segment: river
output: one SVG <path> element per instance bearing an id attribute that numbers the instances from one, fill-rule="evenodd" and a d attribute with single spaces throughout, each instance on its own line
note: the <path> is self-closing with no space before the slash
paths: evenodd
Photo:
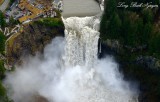
<path id="1" fill-rule="evenodd" d="M 62 12 L 63 17 L 72 17 L 76 16 L 80 17 L 93 16 L 101 12 L 99 4 L 94 0 L 64 0 L 63 3 L 64 3 L 63 8 L 63 14 Z"/>

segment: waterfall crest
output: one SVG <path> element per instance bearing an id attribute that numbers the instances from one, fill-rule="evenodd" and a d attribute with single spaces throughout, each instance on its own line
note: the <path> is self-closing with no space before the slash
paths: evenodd
<path id="1" fill-rule="evenodd" d="M 63 19 L 65 26 L 65 34 L 66 40 L 65 59 L 67 67 L 69 65 L 73 66 L 78 65 L 85 65 L 89 67 L 93 67 L 97 60 L 98 43 L 99 35 L 100 35 L 98 31 L 99 23 L 99 19 L 94 19 L 94 17 L 89 17 L 81 18 L 75 17 L 71 17 L 64 20 L 65 19 Z"/>

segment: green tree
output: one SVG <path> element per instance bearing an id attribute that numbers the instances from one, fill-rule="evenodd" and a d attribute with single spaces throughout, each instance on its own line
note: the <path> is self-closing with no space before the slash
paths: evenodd
<path id="1" fill-rule="evenodd" d="M 6 25 L 6 23 L 5 18 L 2 11 L 0 11 L 0 25 L 3 29 Z"/>
<path id="2" fill-rule="evenodd" d="M 6 91 L 3 85 L 2 84 L 0 80 L 0 102 L 8 102 L 7 99 L 6 95 Z"/>
<path id="3" fill-rule="evenodd" d="M 3 53 L 5 49 L 5 43 L 6 39 L 5 35 L 1 32 L 0 33 L 0 53 Z"/>
<path id="4" fill-rule="evenodd" d="M 120 19 L 118 14 L 116 13 L 115 12 L 109 21 L 109 23 L 107 29 L 108 32 L 107 33 L 110 37 L 110 38 L 114 39 L 118 39 L 120 36 L 121 23 L 121 19 Z"/>
<path id="5" fill-rule="evenodd" d="M 107 18 L 104 14 L 100 23 L 100 32 L 101 34 L 100 35 L 103 40 L 106 40 L 107 39 L 106 35 L 107 29 Z"/>
<path id="6" fill-rule="evenodd" d="M 117 10 L 117 1 L 115 0 L 106 0 L 105 12 L 105 16 L 108 18 L 110 18 Z"/>
<path id="7" fill-rule="evenodd" d="M 141 45 L 144 38 L 143 35 L 144 37 L 143 33 L 144 34 L 143 30 L 144 32 L 143 27 L 144 29 L 143 19 L 141 18 L 140 17 L 137 21 L 137 29 L 136 33 L 137 39 L 136 38 L 138 46 L 140 43 Z"/>
<path id="8" fill-rule="evenodd" d="M 129 14 L 125 14 L 124 12 L 123 20 L 122 24 L 121 31 L 122 40 L 121 41 L 126 45 L 132 45 L 133 41 L 133 37 L 132 28 L 131 21 L 128 15 Z"/>
<path id="9" fill-rule="evenodd" d="M 0 79 L 4 79 L 3 78 L 5 74 L 4 62 L 1 60 L 0 61 Z"/>
<path id="10" fill-rule="evenodd" d="M 19 23 L 17 20 L 16 20 L 11 16 L 9 20 L 9 24 L 11 25 L 15 25 Z"/>
<path id="11" fill-rule="evenodd" d="M 148 42 L 152 34 L 153 29 L 152 28 L 152 24 L 150 22 L 144 25 L 144 30 L 143 28 L 144 32 L 143 30 L 142 40 L 142 44 L 148 44 Z M 159 38 L 159 40 L 160 40 L 160 39 Z"/>
<path id="12" fill-rule="evenodd" d="M 9 4 L 10 6 L 17 0 L 10 0 Z"/>
<path id="13" fill-rule="evenodd" d="M 5 88 L 3 86 L 1 82 L 0 83 L 0 96 L 5 96 L 6 92 L 5 93 Z"/>
<path id="14" fill-rule="evenodd" d="M 160 33 L 156 34 L 151 38 L 149 45 L 149 49 L 150 53 L 158 55 L 160 58 L 159 52 L 160 54 Z M 157 57 L 157 56 L 156 55 L 156 57 Z"/>
<path id="15" fill-rule="evenodd" d="M 149 9 L 145 9 L 142 11 L 144 23 L 154 22 L 153 21 L 153 17 L 154 19 L 153 14 L 153 12 Z"/>

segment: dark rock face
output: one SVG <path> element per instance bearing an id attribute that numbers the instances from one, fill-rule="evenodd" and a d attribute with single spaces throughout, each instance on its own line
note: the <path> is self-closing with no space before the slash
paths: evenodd
<path id="1" fill-rule="evenodd" d="M 132 54 L 143 51 L 147 50 L 147 45 L 145 45 L 134 47 L 129 46 L 125 45 L 121 45 L 117 40 L 113 40 L 107 39 L 108 40 L 104 43 L 102 43 L 102 52 L 101 56 L 103 57 L 106 53 L 110 54 L 114 54 L 112 53 L 110 53 L 112 51 L 113 52 L 117 54 L 121 54 L 121 55 L 125 54 L 122 52 L 127 51 L 128 54 Z M 160 60 L 156 58 L 152 57 L 154 56 L 144 55 L 137 55 L 132 61 L 131 63 L 138 64 L 136 65 L 141 65 L 147 68 L 148 68 L 155 70 L 160 70 Z M 109 51 L 110 49 L 111 51 L 109 53 Z M 109 49 L 106 51 L 104 50 Z"/>
<path id="2" fill-rule="evenodd" d="M 146 50 L 146 46 L 142 46 L 136 47 L 135 48 L 123 45 L 118 45 L 120 44 L 116 43 L 117 41 L 104 42 L 102 41 L 103 42 L 101 46 L 101 52 L 99 56 L 99 58 L 102 58 L 106 56 L 107 55 L 114 56 L 115 60 L 118 62 L 119 66 L 119 70 L 124 76 L 124 80 L 131 82 L 134 84 L 137 84 L 137 87 L 139 90 L 140 91 L 138 99 L 139 102 L 159 102 L 160 92 L 159 88 L 160 84 L 160 63 L 159 59 L 157 59 L 153 57 L 146 54 L 141 54 L 143 53 L 138 54 L 135 56 L 133 55 L 136 53 L 142 51 L 142 52 Z M 129 57 L 131 56 L 131 55 L 135 57 Z"/>
<path id="3" fill-rule="evenodd" d="M 9 46 L 7 46 L 7 61 L 9 65 L 13 66 L 18 63 L 20 64 L 21 62 L 21 57 L 24 57 L 29 55 L 33 55 L 33 56 L 38 52 L 43 52 L 45 45 L 49 44 L 54 37 L 59 36 L 64 36 L 64 26 L 59 27 L 57 26 L 53 27 L 53 26 L 51 27 L 43 25 L 39 25 L 33 22 L 32 24 L 24 25 L 23 30 L 23 32 L 13 39 L 12 44 Z"/>
<path id="4" fill-rule="evenodd" d="M 137 56 L 136 63 L 139 64 L 146 66 L 146 68 L 154 69 L 159 70 L 160 68 L 160 61 L 157 59 L 151 56 L 139 56 L 138 58 Z"/>

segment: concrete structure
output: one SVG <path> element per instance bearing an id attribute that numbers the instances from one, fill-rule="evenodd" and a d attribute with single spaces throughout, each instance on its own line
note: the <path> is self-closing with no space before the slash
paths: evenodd
<path id="1" fill-rule="evenodd" d="M 33 6 L 26 0 L 21 0 L 18 6 L 20 9 L 24 10 L 25 9 L 29 10 L 32 14 L 30 15 L 26 15 L 20 18 L 19 19 L 20 22 L 25 22 L 25 21 L 33 19 L 37 17 L 38 15 L 43 13 L 43 11 Z"/>
<path id="2" fill-rule="evenodd" d="M 8 7 L 9 3 L 10 0 L 5 0 L 1 6 L 0 4 L 0 9 L 3 13 L 7 7 Z"/>
<path id="3" fill-rule="evenodd" d="M 89 16 L 93 16 L 101 12 L 99 4 L 94 0 L 63 0 L 63 6 L 64 4 L 62 15 L 64 18 L 69 17 L 76 16 L 80 17 Z"/>
<path id="4" fill-rule="evenodd" d="M 19 20 L 22 24 L 24 22 L 33 20 L 33 19 L 38 17 L 49 11 L 50 11 L 50 10 L 52 6 L 51 4 L 49 5 L 45 4 L 40 0 L 35 1 L 37 2 L 33 1 L 35 2 L 31 1 L 25 0 L 20 0 L 18 7 L 22 10 L 24 11 L 28 11 L 28 14 L 26 14 L 20 18 L 19 19 Z M 45 5 L 42 5 L 43 4 Z"/>

